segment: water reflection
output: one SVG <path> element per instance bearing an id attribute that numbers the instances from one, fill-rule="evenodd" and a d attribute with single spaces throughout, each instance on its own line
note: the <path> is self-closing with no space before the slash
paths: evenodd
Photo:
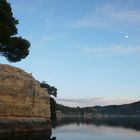
<path id="1" fill-rule="evenodd" d="M 44 132 L 39 132 L 25 133 L 17 133 L 19 134 L 15 133 L 11 134 L 0 135 L 0 140 L 56 140 L 56 137 L 52 137 L 51 139 L 51 130 L 50 132 L 46 131 L 48 132 L 42 131 Z"/>
<path id="2" fill-rule="evenodd" d="M 52 125 L 53 129 L 49 131 L 45 132 L 23 133 L 18 134 L 0 135 L 0 140 L 67 140 L 93 140 L 93 139 L 100 140 L 111 140 L 115 139 L 124 140 L 139 140 L 140 138 L 140 118 L 134 117 L 136 118 L 131 118 L 127 117 L 129 118 L 95 118 L 90 119 L 78 118 L 59 118 L 56 123 L 55 121 Z"/>
<path id="3" fill-rule="evenodd" d="M 59 119 L 56 123 L 53 124 L 53 136 L 56 136 L 56 139 L 59 140 L 66 140 L 64 139 L 71 140 L 94 140 L 92 139 L 101 140 L 110 140 L 114 139 L 125 140 L 139 140 L 140 138 L 140 118 L 131 118 L 127 117 L 129 118 L 102 118 L 94 119 L 74 118 L 63 118 Z"/>
<path id="4" fill-rule="evenodd" d="M 53 128 L 65 126 L 64 125 L 74 124 L 78 125 L 83 124 L 89 125 L 102 126 L 102 125 L 114 127 L 120 127 L 133 129 L 139 131 L 140 131 L 140 117 L 125 117 L 119 118 L 115 117 L 117 118 L 91 118 L 87 119 L 81 118 L 59 118 L 59 120 L 57 122 L 53 123 Z"/>

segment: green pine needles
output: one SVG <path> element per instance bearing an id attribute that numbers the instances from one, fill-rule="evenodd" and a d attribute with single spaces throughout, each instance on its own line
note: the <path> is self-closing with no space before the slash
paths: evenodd
<path id="1" fill-rule="evenodd" d="M 5 0 L 0 0 L 0 55 L 1 55 L 7 58 L 8 61 L 12 62 L 16 62 L 27 57 L 29 53 L 29 49 L 30 45 L 29 41 L 20 37 L 15 36 L 18 32 L 16 25 L 18 24 L 18 20 L 16 20 L 13 16 L 12 10 L 10 4 Z"/>

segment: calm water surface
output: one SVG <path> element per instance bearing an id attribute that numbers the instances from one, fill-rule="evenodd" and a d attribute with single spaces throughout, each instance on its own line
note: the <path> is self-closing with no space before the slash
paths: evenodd
<path id="1" fill-rule="evenodd" d="M 140 118 L 133 117 L 135 118 L 121 118 L 93 119 L 88 119 L 68 118 L 62 118 L 57 121 L 58 122 L 53 123 L 52 135 L 46 131 L 42 132 L 31 133 L 25 134 L 24 133 L 8 135 L 0 135 L 0 140 L 140 140 Z"/>
<path id="2" fill-rule="evenodd" d="M 140 140 L 140 119 L 138 118 L 123 118 L 119 119 L 111 119 L 89 120 L 91 121 L 87 120 L 77 120 L 72 120 L 68 121 L 67 119 L 63 120 L 62 120 L 58 123 L 56 128 L 53 129 L 53 131 L 52 135 L 57 138 L 55 139 L 58 140 Z"/>

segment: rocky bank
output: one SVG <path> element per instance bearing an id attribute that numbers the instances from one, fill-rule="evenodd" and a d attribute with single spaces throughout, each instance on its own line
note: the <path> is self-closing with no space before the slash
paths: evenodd
<path id="1" fill-rule="evenodd" d="M 0 122 L 1 126 L 5 124 L 9 125 L 9 123 L 13 125 L 11 126 L 18 130 L 20 127 L 16 128 L 17 126 L 16 124 L 20 125 L 21 123 L 21 129 L 28 130 L 28 126 L 31 129 L 35 128 L 36 125 L 41 124 L 45 124 L 45 126 L 42 125 L 40 129 L 45 127 L 48 128 L 47 123 L 48 122 L 50 122 L 50 105 L 49 98 L 50 98 L 47 92 L 42 87 L 41 89 L 39 82 L 31 75 L 33 74 L 29 74 L 23 70 L 12 66 L 1 64 L 0 65 Z M 39 129 L 39 127 L 36 128 Z M 24 127 L 25 124 L 25 129 Z M 5 130 L 7 129 L 6 127 Z"/>

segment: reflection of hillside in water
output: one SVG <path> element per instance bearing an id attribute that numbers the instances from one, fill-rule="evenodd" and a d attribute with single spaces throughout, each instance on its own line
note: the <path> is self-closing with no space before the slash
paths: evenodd
<path id="1" fill-rule="evenodd" d="M 51 138 L 51 129 L 50 132 L 46 131 L 48 132 L 43 131 L 45 132 L 38 132 L 26 133 L 10 134 L 0 135 L 0 140 L 56 140 L 56 138 L 55 137 Z"/>
<path id="2" fill-rule="evenodd" d="M 89 125 L 102 126 L 102 125 L 114 127 L 120 127 L 133 129 L 139 131 L 140 131 L 140 118 L 138 117 L 130 117 L 114 118 L 98 118 L 94 119 L 96 118 L 91 119 L 77 118 L 69 118 L 65 117 L 67 118 L 59 118 L 59 120 L 53 124 L 53 128 L 65 126 L 65 125 L 76 124 L 78 125 L 83 124 Z"/>

